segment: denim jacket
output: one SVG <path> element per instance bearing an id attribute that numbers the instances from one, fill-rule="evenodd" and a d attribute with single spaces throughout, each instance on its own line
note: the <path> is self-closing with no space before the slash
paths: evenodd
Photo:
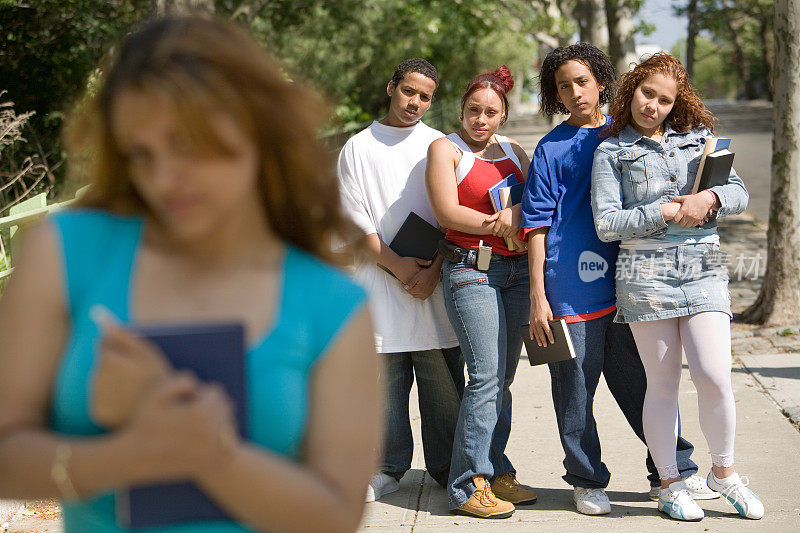
<path id="1" fill-rule="evenodd" d="M 749 196 L 743 182 L 732 168 L 727 184 L 710 188 L 720 200 L 721 207 L 713 218 L 699 228 L 681 228 L 678 224 L 665 222 L 661 212 L 661 204 L 671 201 L 675 196 L 690 194 L 709 131 L 702 128 L 684 133 L 676 132 L 668 126 L 661 142 L 645 137 L 629 125 L 618 136 L 608 138 L 600 144 L 594 155 L 592 174 L 591 200 L 597 234 L 602 241 L 649 239 L 654 240 L 664 239 L 670 226 L 677 233 L 689 236 L 693 233 L 704 235 L 715 232 L 717 224 L 716 218 L 739 213 L 745 209 Z"/>

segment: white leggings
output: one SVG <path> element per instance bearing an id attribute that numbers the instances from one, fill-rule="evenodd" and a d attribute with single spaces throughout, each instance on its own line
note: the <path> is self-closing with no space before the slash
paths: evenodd
<path id="1" fill-rule="evenodd" d="M 679 477 L 676 461 L 676 446 L 678 431 L 678 397 L 682 363 L 682 347 L 685 352 L 691 377 L 698 393 L 699 421 L 709 447 L 713 464 L 722 467 L 733 466 L 735 425 L 735 406 L 731 383 L 731 355 L 730 320 L 728 314 L 714 311 L 676 318 L 630 324 L 647 377 L 647 386 L 643 410 L 643 426 L 645 438 L 661 479 L 673 479 Z"/>

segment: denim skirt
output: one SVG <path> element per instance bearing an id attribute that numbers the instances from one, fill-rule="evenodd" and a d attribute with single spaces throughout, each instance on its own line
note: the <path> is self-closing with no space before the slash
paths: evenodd
<path id="1" fill-rule="evenodd" d="M 616 279 L 617 311 L 615 322 L 626 323 L 657 320 L 691 315 L 707 311 L 721 311 L 732 317 L 728 284 L 728 272 L 724 255 L 717 244 L 690 244 L 654 249 L 620 249 L 616 267 Z"/>

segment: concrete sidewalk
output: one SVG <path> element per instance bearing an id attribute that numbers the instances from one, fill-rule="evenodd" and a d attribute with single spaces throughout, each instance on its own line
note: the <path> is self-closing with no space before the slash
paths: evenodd
<path id="1" fill-rule="evenodd" d="M 413 468 L 401 481 L 401 490 L 367 506 L 359 531 L 413 532 L 518 531 L 540 528 L 546 531 L 674 531 L 679 527 L 684 531 L 734 532 L 739 531 L 800 532 L 800 491 L 795 492 L 795 480 L 800 479 L 800 433 L 781 411 L 791 413 L 794 405 L 800 411 L 800 354 L 753 355 L 735 359 L 732 379 L 737 403 L 736 459 L 738 471 L 751 479 L 751 486 L 765 503 L 766 516 L 758 521 L 743 519 L 722 499 L 700 502 L 707 515 L 698 523 L 677 522 L 656 511 L 655 504 L 647 498 L 648 485 L 644 463 L 646 448 L 633 434 L 603 382 L 598 389 L 595 406 L 604 459 L 613 475 L 608 493 L 612 503 L 612 514 L 600 517 L 578 515 L 572 502 L 572 489 L 561 479 L 563 454 L 557 432 L 550 393 L 550 378 L 546 367 L 530 367 L 523 355 L 512 390 L 514 397 L 514 420 L 507 453 L 517 469 L 519 481 L 536 487 L 539 498 L 536 504 L 520 507 L 510 519 L 481 521 L 448 513 L 446 494 L 423 470 L 418 410 L 415 403 L 412 413 L 416 446 Z M 698 423 L 697 395 L 685 364 L 680 395 L 683 435 L 695 445 L 694 459 L 704 476 L 711 465 L 709 452 Z"/>
<path id="2" fill-rule="evenodd" d="M 604 451 L 604 459 L 612 473 L 609 495 L 612 501 L 612 514 L 601 517 L 586 517 L 575 512 L 570 487 L 562 481 L 562 452 L 557 434 L 550 395 L 549 375 L 545 367 L 530 367 L 523 355 L 513 388 L 515 401 L 514 420 L 508 451 L 522 482 L 534 485 L 540 498 L 536 504 L 519 508 L 511 518 L 503 520 L 481 520 L 452 515 L 448 511 L 445 493 L 422 471 L 419 419 L 414 390 L 412 414 L 416 446 L 413 469 L 403 478 L 400 491 L 385 497 L 379 502 L 367 504 L 360 532 L 412 532 L 525 531 L 536 528 L 546 531 L 676 531 L 735 532 L 739 531 L 800 532 L 800 495 L 794 491 L 794 481 L 800 477 L 800 434 L 783 413 L 800 423 L 800 353 L 785 354 L 744 355 L 735 358 L 733 381 L 737 401 L 738 417 L 736 452 L 738 468 L 752 479 L 752 487 L 765 501 L 766 515 L 761 521 L 741 519 L 723 500 L 701 502 L 707 517 L 699 523 L 676 522 L 659 514 L 645 493 L 649 487 L 644 466 L 645 448 L 633 435 L 603 382 L 598 389 L 595 410 Z M 685 368 L 681 391 L 681 409 L 684 435 L 697 446 L 694 458 L 705 475 L 710 465 L 708 451 L 697 421 L 696 393 Z M 0 531 L 18 532 L 55 533 L 64 531 L 52 505 L 33 505 L 28 514 L 20 514 L 9 524 L 0 524 Z"/>

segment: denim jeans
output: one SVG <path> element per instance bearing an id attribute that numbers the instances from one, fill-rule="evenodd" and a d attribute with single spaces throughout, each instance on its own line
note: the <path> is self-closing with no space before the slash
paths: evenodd
<path id="1" fill-rule="evenodd" d="M 464 390 L 454 441 L 448 490 L 450 507 L 454 509 L 464 504 L 476 489 L 471 477 L 482 474 L 489 482 L 494 476 L 515 471 L 505 452 L 511 428 L 512 399 L 509 388 L 514 378 L 521 350 L 522 339 L 519 328 L 528 322 L 530 305 L 527 254 L 505 258 L 497 254 L 493 254 L 488 271 L 479 271 L 467 260 L 455 263 L 445 260 L 442 271 L 442 279 L 446 310 L 461 345 L 469 380 Z"/>
<path id="2" fill-rule="evenodd" d="M 593 414 L 594 395 L 602 372 L 610 391 L 634 432 L 641 441 L 645 442 L 642 423 L 642 411 L 646 387 L 645 373 L 629 326 L 613 322 L 614 312 L 602 317 L 587 321 L 568 324 L 576 354 L 576 359 L 550 364 L 552 394 L 561 441 L 565 453 L 564 466 L 567 473 L 562 477 L 570 485 L 589 488 L 606 488 L 611 474 L 601 459 L 601 447 Z M 679 435 L 677 446 L 678 469 L 684 478 L 697 472 L 698 467 L 690 458 L 694 446 Z M 659 485 L 659 476 L 649 452 L 645 460 L 651 486 Z"/>
<path id="3" fill-rule="evenodd" d="M 409 416 L 409 394 L 416 375 L 421 421 L 423 452 L 427 471 L 442 487 L 446 487 L 449 474 L 453 440 L 459 409 L 460 399 L 464 386 L 464 363 L 459 346 L 450 348 L 383 354 L 386 394 L 386 427 L 383 464 L 381 470 L 399 481 L 410 467 L 413 453 L 413 441 Z"/>

